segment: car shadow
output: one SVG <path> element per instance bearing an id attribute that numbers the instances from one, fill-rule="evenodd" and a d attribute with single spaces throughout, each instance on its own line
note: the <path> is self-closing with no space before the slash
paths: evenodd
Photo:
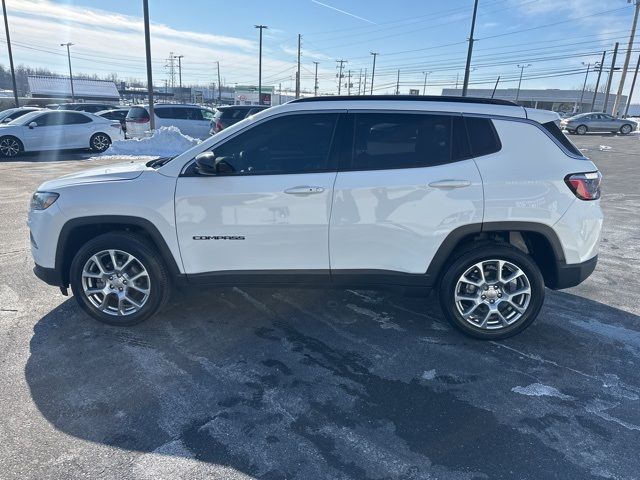
<path id="1" fill-rule="evenodd" d="M 35 406 L 56 429 L 83 440 L 142 453 L 131 466 L 143 479 L 151 462 L 184 460 L 206 473 L 224 467 L 261 478 L 477 478 L 586 478 L 601 470 L 621 478 L 640 467 L 635 450 L 640 415 L 636 407 L 640 381 L 637 365 L 640 354 L 639 316 L 564 292 L 549 292 L 540 318 L 524 333 L 501 343 L 470 340 L 446 326 L 433 298 L 426 300 L 368 291 L 282 290 L 267 288 L 225 288 L 178 294 L 161 315 L 136 327 L 118 328 L 99 324 L 84 315 L 71 298 L 35 323 L 25 375 Z M 163 464 L 154 463 L 153 474 L 161 478 Z"/>
<path id="2" fill-rule="evenodd" d="M 0 157 L 0 162 L 6 163 L 17 162 L 49 162 L 75 160 L 84 160 L 100 155 L 96 153 L 85 149 L 76 150 L 55 150 L 36 152 L 23 152 L 18 157 L 10 158 Z"/>

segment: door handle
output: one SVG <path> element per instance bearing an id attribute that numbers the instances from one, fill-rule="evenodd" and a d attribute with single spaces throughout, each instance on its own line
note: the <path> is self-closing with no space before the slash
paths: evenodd
<path id="1" fill-rule="evenodd" d="M 467 187 L 471 185 L 471 182 L 467 180 L 449 179 L 444 180 L 436 181 L 429 183 L 429 187 L 444 189 L 450 189 Z"/>
<path id="2" fill-rule="evenodd" d="M 300 195 L 313 194 L 320 193 L 324 192 L 325 188 L 320 186 L 312 186 L 304 185 L 302 186 L 298 186 L 287 189 L 283 192 L 287 194 Z"/>

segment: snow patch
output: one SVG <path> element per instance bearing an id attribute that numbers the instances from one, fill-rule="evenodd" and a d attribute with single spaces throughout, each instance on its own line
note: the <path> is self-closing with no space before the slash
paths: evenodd
<path id="1" fill-rule="evenodd" d="M 157 128 L 150 137 L 135 139 L 120 140 L 113 142 L 111 146 L 104 152 L 104 156 L 124 156 L 122 155 L 161 157 L 172 156 L 176 156 L 201 143 L 201 140 L 182 134 L 178 128 L 174 126 Z"/>
<path id="2" fill-rule="evenodd" d="M 432 380 L 434 379 L 436 375 L 436 370 L 434 369 L 432 369 L 428 371 L 424 371 L 421 376 L 422 379 L 427 380 Z"/>
<path id="3" fill-rule="evenodd" d="M 531 396 L 546 396 L 555 397 L 563 399 L 572 399 L 572 397 L 561 393 L 560 391 L 553 387 L 545 385 L 538 383 L 534 383 L 525 387 L 517 386 L 511 389 L 512 392 L 517 393 L 524 395 Z"/>
<path id="4" fill-rule="evenodd" d="M 603 145 L 599 145 L 599 150 L 602 151 L 608 151 L 612 149 L 612 147 L 611 146 Z"/>

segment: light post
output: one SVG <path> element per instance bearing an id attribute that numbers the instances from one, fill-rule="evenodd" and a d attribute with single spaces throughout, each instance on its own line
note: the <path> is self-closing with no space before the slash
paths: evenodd
<path id="1" fill-rule="evenodd" d="M 582 104 L 585 90 L 590 68 L 591 63 L 590 62 L 588 63 L 582 62 L 582 65 L 586 65 L 588 67 L 587 68 L 581 94 L 580 101 L 579 111 L 582 112 Z"/>
<path id="2" fill-rule="evenodd" d="M 527 64 L 525 65 L 517 65 L 517 67 L 521 69 L 521 71 L 519 79 L 518 88 L 517 90 L 515 102 L 517 103 L 519 96 L 521 85 L 523 74 L 524 69 L 530 66 L 531 66 L 531 64 Z"/>
<path id="3" fill-rule="evenodd" d="M 423 96 L 426 95 L 427 76 L 431 73 L 433 72 L 423 72 L 424 76 L 423 92 Z"/>
<path id="4" fill-rule="evenodd" d="M 2 4 L 4 20 L 8 52 L 12 81 L 15 106 L 17 108 L 19 107 L 19 103 L 18 96 L 16 80 L 12 53 L 11 44 L 7 14 L 5 0 L 2 0 Z"/>
<path id="5" fill-rule="evenodd" d="M 371 80 L 370 94 L 373 95 L 374 81 L 375 72 L 376 58 L 379 53 L 377 52 L 370 52 L 370 53 L 373 57 L 373 64 Z"/>
<path id="6" fill-rule="evenodd" d="M 255 25 L 255 29 L 259 29 L 259 67 L 258 90 L 258 104 L 262 106 L 262 99 L 261 95 L 262 89 L 262 47 L 263 29 L 269 28 L 265 25 L 259 24 L 260 25 Z"/>
<path id="7" fill-rule="evenodd" d="M 70 55 L 70 46 L 74 45 L 73 43 L 69 42 L 65 43 L 61 43 L 60 46 L 66 46 L 67 51 L 68 55 L 68 61 L 70 80 L 71 90 L 72 102 L 75 102 L 74 86 L 73 81 L 71 62 Z"/>

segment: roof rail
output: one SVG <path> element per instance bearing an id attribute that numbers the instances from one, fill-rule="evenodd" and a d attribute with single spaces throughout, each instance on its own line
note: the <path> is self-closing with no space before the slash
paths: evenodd
<path id="1" fill-rule="evenodd" d="M 481 104 L 503 105 L 510 106 L 518 106 L 518 104 L 508 100 L 486 98 L 474 97 L 448 96 L 421 95 L 357 95 L 349 96 L 342 95 L 338 96 L 306 97 L 292 100 L 288 103 L 314 102 L 321 101 L 359 101 L 374 100 L 397 101 L 415 101 L 438 102 L 470 103 Z"/>

